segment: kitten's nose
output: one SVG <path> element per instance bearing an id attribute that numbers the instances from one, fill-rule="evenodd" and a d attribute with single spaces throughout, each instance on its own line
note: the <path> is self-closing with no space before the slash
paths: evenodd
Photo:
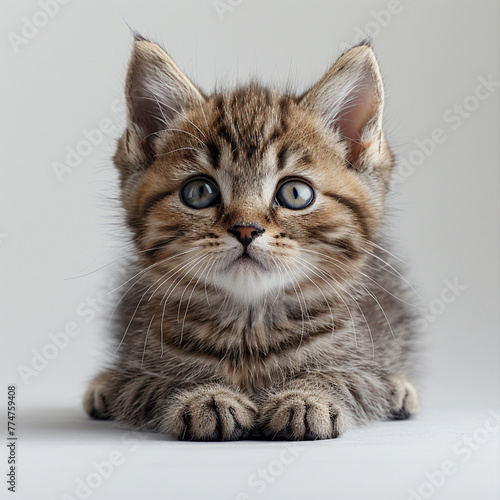
<path id="1" fill-rule="evenodd" d="M 249 244 L 258 236 L 262 234 L 265 230 L 257 224 L 253 224 L 249 225 L 236 225 L 232 227 L 227 231 L 234 235 L 243 246 L 246 249 Z"/>

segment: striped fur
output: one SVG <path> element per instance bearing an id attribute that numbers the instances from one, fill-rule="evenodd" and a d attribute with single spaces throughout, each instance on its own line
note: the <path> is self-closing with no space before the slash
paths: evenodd
<path id="1" fill-rule="evenodd" d="M 383 88 L 377 63 L 370 46 L 360 45 L 343 54 L 318 83 L 301 96 L 284 94 L 256 83 L 208 96 L 191 83 L 161 48 L 139 37 L 135 42 L 127 79 L 128 125 L 118 145 L 115 162 L 121 176 L 123 208 L 138 252 L 130 269 L 131 285 L 119 302 L 117 329 L 118 359 L 89 386 L 84 406 L 94 418 L 111 418 L 133 427 L 153 429 L 185 439 L 235 439 L 255 435 L 284 439 L 312 439 L 336 437 L 347 428 L 381 418 L 407 418 L 419 406 L 416 392 L 410 381 L 413 347 L 413 312 L 407 305 L 410 292 L 380 234 L 386 191 L 393 160 L 382 130 Z M 188 179 L 205 175 L 219 185 L 221 203 L 198 211 L 185 205 L 179 193 Z M 314 202 L 302 210 L 291 210 L 276 204 L 276 190 L 285 180 L 305 179 L 314 190 Z M 242 259 L 243 246 L 227 229 L 237 225 L 257 224 L 265 231 L 248 246 L 249 259 Z"/>

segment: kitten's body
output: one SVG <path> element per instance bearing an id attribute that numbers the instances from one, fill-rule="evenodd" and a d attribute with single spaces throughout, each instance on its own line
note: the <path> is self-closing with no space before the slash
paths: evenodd
<path id="1" fill-rule="evenodd" d="M 98 418 L 112 418 L 136 427 L 149 428 L 191 439 L 234 439 L 250 434 L 293 439 L 334 437 L 350 426 L 376 419 L 406 417 L 418 407 L 416 392 L 406 378 L 411 368 L 412 316 L 406 305 L 408 290 L 380 236 L 385 193 L 393 160 L 381 129 L 383 90 L 377 65 L 369 46 L 355 47 L 341 57 L 320 82 L 302 96 L 283 95 L 255 84 L 207 97 L 194 87 L 160 48 L 146 40 L 136 40 L 127 81 L 129 125 L 119 144 L 115 162 L 121 173 L 123 202 L 138 251 L 136 263 L 131 267 L 131 288 L 123 295 L 119 310 L 119 359 L 92 383 L 85 400 L 86 411 Z M 182 189 L 198 178 L 220 192 L 210 205 L 202 208 L 188 205 Z M 277 201 L 287 185 L 312 194 L 307 204 L 297 209 Z"/>

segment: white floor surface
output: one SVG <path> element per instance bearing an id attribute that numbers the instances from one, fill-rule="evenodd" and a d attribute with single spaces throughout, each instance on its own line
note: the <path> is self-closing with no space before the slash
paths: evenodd
<path id="1" fill-rule="evenodd" d="M 150 500 L 160 499 L 187 500 L 239 500 L 260 499 L 313 500 L 320 499 L 357 500 L 374 499 L 378 500 L 461 499 L 495 500 L 499 498 L 499 463 L 498 412 L 496 408 L 439 411 L 426 409 L 409 421 L 382 422 L 351 431 L 336 440 L 297 443 L 253 441 L 217 443 L 180 442 L 158 434 L 128 431 L 111 422 L 92 421 L 78 408 L 49 408 L 43 410 L 24 408 L 19 412 L 17 451 L 18 466 L 17 493 L 11 496 L 3 485 L 0 497 L 27 500 L 61 499 Z"/>

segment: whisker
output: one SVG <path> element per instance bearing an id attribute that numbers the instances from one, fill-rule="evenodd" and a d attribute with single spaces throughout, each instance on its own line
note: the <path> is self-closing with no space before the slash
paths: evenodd
<path id="1" fill-rule="evenodd" d="M 106 337 L 109 331 L 110 325 L 113 318 L 119 306 L 124 299 L 133 288 L 139 283 L 140 279 L 144 276 L 146 272 L 154 267 L 163 263 L 167 261 L 195 250 L 200 247 L 195 247 L 184 252 L 180 252 L 166 259 L 160 261 L 151 265 L 135 274 L 113 290 L 103 295 L 106 296 L 116 291 L 122 287 L 135 278 L 138 277 L 137 281 L 130 286 L 126 291 L 120 298 L 113 309 L 107 323 L 104 336 Z M 156 284 L 160 280 L 158 280 L 152 285 Z M 120 346 L 123 341 L 123 337 L 120 344 Z"/>
<path id="2" fill-rule="evenodd" d="M 182 303 L 182 299 L 187 289 L 195 278 L 198 272 L 198 270 L 197 270 L 184 289 L 181 295 L 179 300 L 179 304 L 177 312 L 177 322 L 180 322 L 180 312 Z M 200 264 L 210 256 L 205 255 L 204 257 L 195 264 L 199 265 Z"/>
<path id="3" fill-rule="evenodd" d="M 207 288 L 207 278 L 216 262 L 215 256 L 212 257 L 214 257 L 213 262 L 210 267 L 210 268 L 207 273 L 205 280 L 204 287 L 205 295 L 209 308 L 211 305 L 208 297 Z"/>
<path id="4" fill-rule="evenodd" d="M 397 296 L 383 286 L 379 283 L 373 278 L 367 274 L 361 271 L 356 271 L 361 275 L 372 282 L 381 289 L 390 295 L 394 298 L 407 305 L 423 312 L 427 310 L 424 308 L 422 308 L 403 299 Z M 328 255 L 315 251 L 308 249 L 303 249 L 304 251 L 322 256 L 326 260 L 330 261 L 342 269 L 352 277 L 354 277 L 348 270 L 341 266 L 341 261 L 338 260 Z"/>
<path id="5" fill-rule="evenodd" d="M 80 278 L 88 276 L 97 272 L 114 263 L 118 261 L 126 258 L 130 259 L 130 255 L 124 255 L 96 269 L 83 274 L 78 275 L 64 278 L 64 280 L 71 280 Z M 109 252 L 115 250 L 112 248 L 108 248 L 99 256 L 94 259 L 87 265 L 85 269 L 88 269 L 92 264 L 100 259 Z"/>
<path id="6" fill-rule="evenodd" d="M 158 104 L 167 108 L 176 113 L 184 119 L 189 123 L 195 128 L 206 138 L 206 135 L 190 120 L 183 113 L 169 105 L 159 100 L 157 95 L 153 93 L 154 101 Z M 167 124 L 169 123 L 165 118 L 160 106 L 160 111 L 162 114 L 163 121 Z M 140 97 L 142 98 L 140 99 L 153 101 L 153 99 L 146 97 Z"/>
<path id="7" fill-rule="evenodd" d="M 143 366 L 146 348 L 148 337 L 153 320 L 154 320 L 155 315 L 154 313 L 149 324 L 146 334 L 142 357 L 140 369 L 141 368 L 142 370 Z"/>
<path id="8" fill-rule="evenodd" d="M 188 150 L 199 151 L 195 148 L 191 147 L 180 147 L 182 148 L 178 148 L 165 153 L 157 154 L 155 154 L 155 157 L 159 157 L 168 155 L 181 150 Z"/>
<path id="9" fill-rule="evenodd" d="M 357 307 L 359 311 L 363 318 L 368 330 L 371 341 L 372 347 L 372 355 L 375 360 L 375 350 L 372 332 L 371 328 L 363 311 L 357 300 L 342 286 L 338 280 L 334 278 L 331 274 L 319 268 L 317 268 L 320 273 L 324 274 L 334 280 L 335 283 L 340 287 L 343 292 L 349 296 Z M 340 293 L 336 291 L 334 287 L 332 288 L 342 300 Z M 303 261 L 315 267 L 317 267 L 307 261 Z M 346 306 L 349 312 L 349 307 L 348 307 L 346 303 Z M 355 339 L 356 346 L 357 346 L 356 337 Z"/>
<path id="10" fill-rule="evenodd" d="M 180 256 L 200 248 L 199 245 L 198 247 L 194 247 L 190 249 L 183 252 L 176 253 L 175 255 L 170 256 L 170 257 L 157 262 L 140 271 L 130 278 L 125 281 L 125 282 L 109 292 L 108 292 L 103 296 L 106 296 L 113 293 L 125 285 L 132 280 L 137 276 L 145 273 L 152 268 L 163 263 Z M 160 249 L 165 246 L 161 246 Z"/>
<path id="11" fill-rule="evenodd" d="M 378 306 L 384 316 L 385 319 L 388 325 L 393 338 L 396 340 L 396 338 L 393 330 L 385 311 L 377 298 L 371 291 L 371 290 L 358 280 L 356 278 L 356 282 L 371 296 Z M 335 264 L 336 266 L 354 278 L 349 271 L 339 264 Z"/>
<path id="12" fill-rule="evenodd" d="M 166 278 L 153 292 L 149 298 L 148 301 L 149 302 L 160 288 L 167 282 L 170 277 L 174 276 L 183 269 L 188 266 L 195 260 L 200 257 L 199 256 L 192 259 L 191 259 L 186 262 L 182 262 L 178 264 L 172 268 L 166 273 L 162 276 L 165 277 L 166 275 Z M 180 267 L 178 271 L 174 273 L 175 270 L 179 268 Z"/>
<path id="13" fill-rule="evenodd" d="M 396 269 L 389 263 L 380 257 L 364 248 L 363 250 L 364 252 L 380 261 L 387 266 L 396 273 L 396 276 L 402 279 L 413 291 L 422 301 L 424 300 L 418 292 L 408 280 Z"/>
<path id="14" fill-rule="evenodd" d="M 305 330 L 305 323 L 304 312 L 300 298 L 294 283 L 295 279 L 291 272 L 290 268 L 285 264 L 284 265 L 287 270 L 288 270 L 288 274 L 291 278 L 292 279 L 291 283 L 294 290 L 296 294 L 298 300 L 301 313 L 301 324 L 302 322 L 301 334 L 299 344 L 297 348 L 297 350 L 300 348 L 303 338 Z M 306 307 L 305 300 L 304 298 L 304 301 L 304 307 Z M 303 296 L 302 291 L 301 292 L 303 299 L 304 297 Z"/>
<path id="15" fill-rule="evenodd" d="M 304 276 L 316 287 L 323 297 L 326 304 L 329 310 L 331 316 L 332 322 L 332 337 L 333 335 L 335 330 L 333 313 L 328 301 L 325 295 L 321 289 L 308 274 L 303 271 L 302 271 Z M 293 260 L 295 260 L 298 264 L 302 264 L 299 260 L 294 258 Z"/>
<path id="16" fill-rule="evenodd" d="M 162 129 L 161 132 L 181 132 L 186 134 L 192 137 L 198 141 L 204 146 L 206 146 L 205 144 L 200 138 L 193 134 L 184 130 L 180 129 L 173 128 L 169 128 L 167 129 Z"/>
<path id="17" fill-rule="evenodd" d="M 368 240 L 370 244 L 379 249 L 383 251 L 400 262 L 406 266 L 408 266 L 408 264 L 399 257 L 392 253 L 390 251 L 371 240 Z"/>
<path id="18" fill-rule="evenodd" d="M 123 336 L 115 352 L 115 356 L 118 351 L 124 340 L 137 311 L 144 297 L 148 292 L 158 281 L 163 280 L 167 275 L 167 277 L 157 289 L 153 293 L 148 300 L 149 301 L 156 292 L 162 285 L 164 282 L 168 281 L 169 277 L 172 277 L 172 271 L 176 269 L 177 267 L 182 266 L 184 267 L 194 260 L 196 260 L 196 256 L 186 264 L 181 263 L 176 266 L 171 270 L 167 272 L 158 278 L 153 284 L 148 287 L 141 297 L 136 307 L 127 327 Z M 154 312 L 153 317 L 156 313 L 158 306 L 157 306 Z"/>
<path id="19" fill-rule="evenodd" d="M 205 257 L 203 255 L 195 257 L 184 264 L 174 273 L 170 274 L 169 278 L 179 274 L 181 271 L 185 271 L 183 275 L 179 278 L 179 282 L 183 280 L 188 273 Z M 167 299 L 170 297 L 171 293 L 169 293 L 174 285 L 172 282 L 169 286 L 165 292 L 161 300 L 160 301 L 160 305 L 164 300 L 168 293 Z M 165 279 L 164 283 L 167 281 Z"/>
<path id="20" fill-rule="evenodd" d="M 114 354 L 116 355 L 116 354 L 121 346 L 126 336 L 138 310 L 145 296 L 154 285 L 164 278 L 167 273 L 163 274 L 165 275 L 160 276 L 153 284 L 148 287 L 142 295 L 138 302 L 132 315 L 127 326 L 120 342 Z"/>
<path id="21" fill-rule="evenodd" d="M 184 330 L 185 323 L 191 299 L 193 295 L 197 285 L 202 277 L 204 272 L 214 257 L 212 256 L 211 256 L 202 271 L 192 290 L 187 302 L 186 308 L 183 319 L 182 323 L 180 339 L 180 343 L 182 343 L 183 334 Z"/>
<path id="22" fill-rule="evenodd" d="M 184 274 L 177 282 L 170 292 L 166 291 L 159 304 L 164 300 L 162 315 L 160 328 L 161 348 L 161 358 L 164 354 L 163 335 L 164 330 L 163 327 L 164 319 L 166 308 L 167 303 L 169 298 L 177 287 L 182 281 L 187 274 L 196 266 L 199 261 L 206 256 L 202 256 L 197 259 L 192 266 L 188 268 L 188 269 Z M 167 294 L 168 292 L 168 296 L 166 296 Z"/>
<path id="23" fill-rule="evenodd" d="M 272 304 L 274 306 L 276 302 L 284 292 L 284 282 L 282 274 L 282 270 L 281 268 L 274 258 L 271 255 L 271 258 L 273 262 L 276 269 L 277 269 L 280 281 L 280 285 L 278 291 L 274 300 Z"/>
<path id="24" fill-rule="evenodd" d="M 326 275 L 331 278 L 337 283 L 338 283 L 336 279 L 318 267 L 311 263 L 303 259 L 300 259 L 307 265 L 314 268 L 314 269 L 310 271 L 321 279 L 329 286 L 342 302 L 345 306 L 348 313 L 351 319 L 351 323 L 353 328 L 354 340 L 356 348 L 358 348 L 357 339 L 356 327 L 354 319 L 349 306 L 344 299 L 340 293 L 334 288 L 330 282 L 329 282 L 314 270 L 315 269 L 321 273 Z M 357 306 L 359 307 L 356 300 L 353 299 Z M 369 325 L 367 324 L 367 325 L 369 329 Z"/>
<path id="25" fill-rule="evenodd" d="M 199 108 L 202 112 L 207 129 L 208 130 L 210 128 L 208 124 L 207 118 L 205 113 L 204 108 L 205 107 L 201 106 Z M 202 135 L 206 138 L 204 139 L 208 138 L 204 135 L 202 131 L 198 129 Z"/>
<path id="26" fill-rule="evenodd" d="M 132 284 L 122 295 L 116 304 L 112 311 L 107 323 L 104 336 L 106 337 L 109 331 L 110 325 L 113 318 L 118 308 L 122 302 L 131 290 L 139 283 L 141 279 L 148 270 L 160 264 L 160 262 L 158 262 L 141 271 L 137 273 L 131 278 L 121 285 L 110 292 L 103 295 L 106 296 L 114 292 L 123 286 L 130 281 L 138 276 L 138 278 L 135 283 Z M 123 341 L 123 337 L 117 349 L 117 350 Z"/>
<path id="27" fill-rule="evenodd" d="M 78 279 L 83 277 L 88 276 L 101 270 L 121 260 L 126 259 L 132 260 L 130 255 L 124 255 L 119 257 L 104 265 L 96 269 L 83 274 L 71 277 L 63 278 L 66 280 Z M 133 252 L 137 255 L 144 253 L 162 249 L 168 245 L 163 245 L 153 248 Z M 101 258 L 104 254 L 113 249 L 110 248 L 100 256 L 96 258 L 93 262 Z M 125 246 L 131 246 L 135 245 L 131 242 Z"/>

